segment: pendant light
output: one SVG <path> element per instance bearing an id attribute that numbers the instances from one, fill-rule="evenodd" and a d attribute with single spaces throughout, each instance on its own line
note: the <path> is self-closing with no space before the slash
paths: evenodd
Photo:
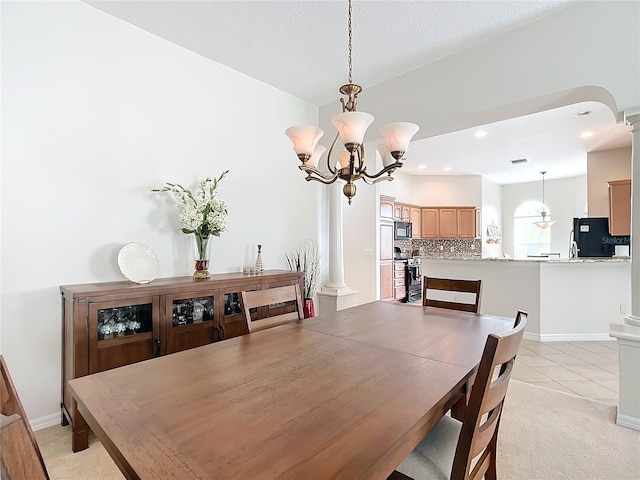
<path id="1" fill-rule="evenodd" d="M 381 127 L 380 132 L 385 139 L 388 155 L 392 160 L 385 162 L 381 170 L 373 174 L 368 173 L 364 164 L 365 153 L 363 143 L 366 130 L 375 118 L 369 113 L 356 111 L 357 97 L 362 90 L 361 86 L 352 82 L 352 9 L 351 0 L 348 0 L 348 83 L 341 86 L 339 90 L 347 99 L 341 98 L 342 112 L 334 117 L 331 122 L 338 131 L 328 151 L 326 162 L 326 171 L 321 171 L 317 168 L 320 157 L 327 149 L 317 143 L 324 133 L 320 128 L 310 125 L 301 125 L 288 128 L 285 133 L 291 139 L 295 153 L 301 162 L 299 168 L 307 174 L 306 181 L 312 180 L 327 184 L 331 184 L 340 179 L 346 182 L 342 190 L 350 205 L 356 193 L 355 181 L 362 179 L 365 183 L 374 184 L 383 180 L 393 180 L 392 173 L 398 168 L 402 167 L 402 162 L 409 143 L 420 127 L 412 123 L 402 122 L 389 123 Z M 339 137 L 345 149 L 338 152 L 333 151 Z"/>
<path id="2" fill-rule="evenodd" d="M 546 211 L 544 189 L 544 175 L 548 172 L 543 171 L 539 173 L 543 174 L 542 175 L 542 210 L 541 212 L 542 220 L 533 223 L 541 229 L 545 229 L 551 227 L 556 221 L 546 220 L 546 216 L 549 214 Z"/>

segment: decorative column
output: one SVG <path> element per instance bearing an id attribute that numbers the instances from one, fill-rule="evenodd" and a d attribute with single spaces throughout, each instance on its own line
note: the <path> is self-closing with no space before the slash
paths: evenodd
<path id="1" fill-rule="evenodd" d="M 344 279 L 343 236 L 342 197 L 342 183 L 336 182 L 329 186 L 329 262 L 328 281 L 318 293 L 318 299 L 319 315 L 336 311 L 351 307 L 354 303 L 354 296 L 357 292 L 352 290 L 345 284 Z"/>
<path id="2" fill-rule="evenodd" d="M 640 107 L 626 112 L 624 116 L 626 123 L 631 125 L 632 144 L 631 187 L 631 244 L 630 248 L 631 260 L 631 313 L 625 318 L 623 323 L 616 322 L 610 323 L 610 335 L 618 340 L 619 348 L 619 400 L 616 423 L 628 427 L 640 430 Z"/>

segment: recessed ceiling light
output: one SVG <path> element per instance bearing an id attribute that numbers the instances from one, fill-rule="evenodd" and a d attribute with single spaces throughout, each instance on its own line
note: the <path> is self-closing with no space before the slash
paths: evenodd
<path id="1" fill-rule="evenodd" d="M 446 171 L 450 171 L 453 169 L 450 167 L 444 167 L 443 170 Z"/>
<path id="2" fill-rule="evenodd" d="M 583 132 L 580 136 L 580 138 L 588 138 L 593 136 L 595 134 L 591 131 L 586 131 L 588 132 Z"/>
<path id="3" fill-rule="evenodd" d="M 475 133 L 475 137 L 478 138 L 482 138 L 486 136 L 489 133 L 483 130 L 479 130 L 479 131 Z"/>
<path id="4" fill-rule="evenodd" d="M 580 111 L 574 114 L 575 117 L 581 117 L 589 115 L 593 112 L 592 111 L 584 110 L 585 111 Z"/>
<path id="5" fill-rule="evenodd" d="M 523 159 L 517 159 L 509 161 L 513 164 L 517 164 L 526 163 L 529 161 L 525 158 L 521 158 Z"/>
<path id="6" fill-rule="evenodd" d="M 421 169 L 426 169 L 426 165 L 419 165 L 418 168 Z"/>

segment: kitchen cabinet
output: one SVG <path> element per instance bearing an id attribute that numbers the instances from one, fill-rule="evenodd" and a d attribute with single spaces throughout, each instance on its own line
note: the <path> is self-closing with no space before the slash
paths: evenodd
<path id="1" fill-rule="evenodd" d="M 206 280 L 195 280 L 191 277 L 157 279 L 148 284 L 141 285 L 130 282 L 111 282 L 61 286 L 62 300 L 62 425 L 72 424 L 72 451 L 86 450 L 88 443 L 88 426 L 80 414 L 67 386 L 68 380 L 196 347 L 248 333 L 240 298 L 240 292 L 296 284 L 303 291 L 304 273 L 272 270 L 258 275 L 244 275 L 240 273 L 217 274 Z M 295 306 L 278 304 L 257 309 L 251 314 L 254 319 L 294 310 Z M 393 224 L 391 224 L 391 258 L 393 257 Z"/>
<path id="2" fill-rule="evenodd" d="M 417 239 L 421 238 L 421 208 L 417 207 L 410 207 L 410 221 L 412 225 L 412 238 Z"/>
<path id="3" fill-rule="evenodd" d="M 402 221 L 409 222 L 410 220 L 410 212 L 411 208 L 409 205 L 398 203 L 394 203 L 394 220 L 398 221 Z"/>
<path id="4" fill-rule="evenodd" d="M 609 233 L 612 235 L 630 235 L 631 221 L 631 179 L 628 180 L 608 181 L 609 199 Z"/>
<path id="5" fill-rule="evenodd" d="M 380 219 L 386 219 L 393 220 L 394 216 L 394 197 L 389 197 L 381 195 L 380 198 Z"/>
<path id="6" fill-rule="evenodd" d="M 405 297 L 406 293 L 405 272 L 406 261 L 396 261 L 393 265 L 393 296 L 395 300 L 401 300 Z"/>
<path id="7" fill-rule="evenodd" d="M 431 239 L 438 238 L 440 229 L 439 224 L 439 209 L 435 208 L 421 208 L 421 238 L 426 239 Z"/>
<path id="8" fill-rule="evenodd" d="M 426 239 L 435 239 L 480 238 L 481 234 L 481 209 L 474 207 L 426 207 L 421 209 L 421 238 Z"/>
<path id="9" fill-rule="evenodd" d="M 480 235 L 481 222 L 479 221 L 480 209 L 469 207 L 471 208 L 457 208 L 457 238 L 478 238 Z"/>
<path id="10" fill-rule="evenodd" d="M 385 299 L 393 297 L 393 269 L 394 247 L 394 227 L 392 222 L 389 222 L 380 224 L 380 252 L 379 256 L 380 264 L 380 299 Z"/>
<path id="11" fill-rule="evenodd" d="M 457 208 L 439 208 L 439 223 L 440 227 L 439 234 L 439 238 L 458 238 L 458 229 Z"/>

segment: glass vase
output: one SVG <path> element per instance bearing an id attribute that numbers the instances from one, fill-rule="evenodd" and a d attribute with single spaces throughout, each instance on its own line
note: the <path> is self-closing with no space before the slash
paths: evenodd
<path id="1" fill-rule="evenodd" d="M 195 270 L 193 276 L 194 279 L 205 279 L 210 278 L 210 274 L 208 270 L 209 267 L 211 236 L 206 236 L 194 234 L 194 264 Z"/>

